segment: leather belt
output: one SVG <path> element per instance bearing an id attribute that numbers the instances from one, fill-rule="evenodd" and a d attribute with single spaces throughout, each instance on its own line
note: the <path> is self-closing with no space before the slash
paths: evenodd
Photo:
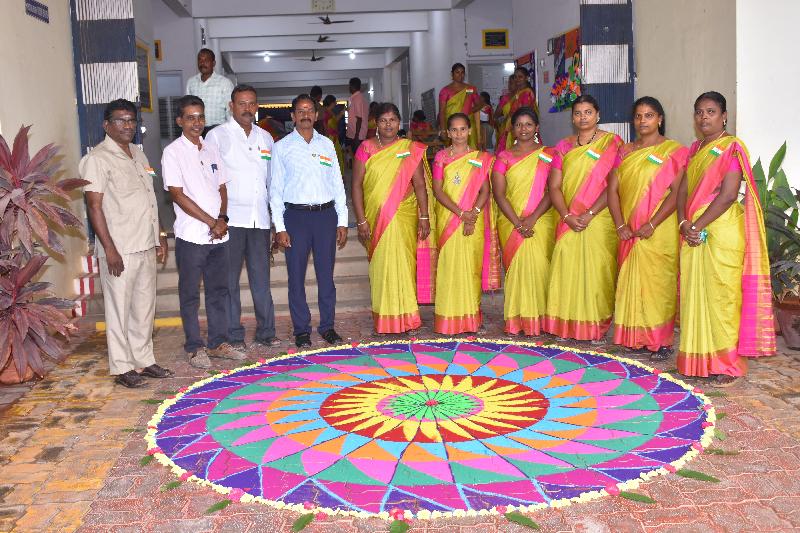
<path id="1" fill-rule="evenodd" d="M 284 204 L 287 209 L 299 210 L 310 211 L 322 211 L 334 207 L 335 203 L 334 201 L 332 201 L 322 204 L 296 204 L 285 202 Z"/>

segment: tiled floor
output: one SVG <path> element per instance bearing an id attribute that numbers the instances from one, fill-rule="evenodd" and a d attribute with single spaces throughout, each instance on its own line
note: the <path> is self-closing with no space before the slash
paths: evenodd
<path id="1" fill-rule="evenodd" d="M 73 354 L 36 385 L 0 389 L 0 531 L 288 531 L 297 515 L 254 504 L 235 504 L 211 516 L 204 511 L 222 497 L 203 487 L 187 484 L 165 493 L 159 487 L 174 479 L 168 470 L 154 463 L 142 468 L 138 463 L 146 451 L 142 431 L 157 406 L 148 400 L 163 399 L 172 391 L 208 375 L 189 366 L 181 355 L 182 333 L 177 327 L 156 330 L 155 341 L 158 361 L 178 372 L 175 380 L 153 381 L 147 389 L 130 390 L 114 385 L 108 375 L 103 334 L 91 334 L 73 348 Z M 714 446 L 740 452 L 733 456 L 704 455 L 692 462 L 690 467 L 721 478 L 719 485 L 669 475 L 645 484 L 640 490 L 658 501 L 652 506 L 613 497 L 531 515 L 544 531 L 608 532 L 631 531 L 800 531 L 800 354 L 784 350 L 776 357 L 752 362 L 747 380 L 725 391 L 727 396 L 713 399 L 719 410 L 727 415 L 718 426 L 728 437 Z M 497 516 L 413 522 L 413 531 L 459 532 L 526 531 Z M 330 519 L 312 524 L 308 531 L 353 532 L 388 531 L 388 523 L 375 519 Z M 337 316 L 337 328 L 346 340 L 373 340 L 371 314 L 366 311 Z M 501 336 L 502 298 L 487 297 L 487 337 Z M 278 318 L 279 332 L 287 340 L 291 329 L 288 317 Z M 250 352 L 254 360 L 282 350 Z M 433 336 L 427 326 L 415 335 L 421 338 Z M 431 309 L 424 310 L 427 325 L 431 324 Z M 674 361 L 668 361 L 659 368 L 674 369 Z M 601 351 L 615 347 L 591 347 Z"/>

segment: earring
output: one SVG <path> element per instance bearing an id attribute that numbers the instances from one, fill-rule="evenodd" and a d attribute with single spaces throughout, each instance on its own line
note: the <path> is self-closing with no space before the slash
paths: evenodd
<path id="1" fill-rule="evenodd" d="M 724 120 L 723 123 L 723 127 L 726 128 L 727 126 L 727 120 Z"/>

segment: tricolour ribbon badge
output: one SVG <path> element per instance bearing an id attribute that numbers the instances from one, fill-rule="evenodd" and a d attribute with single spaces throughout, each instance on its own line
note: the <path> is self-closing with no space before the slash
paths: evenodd
<path id="1" fill-rule="evenodd" d="M 599 154 L 591 149 L 588 149 L 586 153 L 589 157 L 595 160 L 597 160 L 601 157 L 600 154 Z"/>
<path id="2" fill-rule="evenodd" d="M 719 146 L 714 146 L 710 151 L 710 153 L 716 157 L 722 155 L 723 151 Z"/>
<path id="3" fill-rule="evenodd" d="M 327 167 L 332 167 L 332 159 L 330 158 L 320 154 L 319 157 L 320 164 Z"/>
<path id="4" fill-rule="evenodd" d="M 538 158 L 542 161 L 546 163 L 552 163 L 553 159 L 547 155 L 543 152 L 541 152 L 538 156 Z"/>
<path id="5" fill-rule="evenodd" d="M 663 164 L 663 160 L 659 158 L 653 154 L 650 154 L 647 158 L 648 161 L 657 165 L 659 165 Z"/>
<path id="6" fill-rule="evenodd" d="M 271 151 L 266 149 L 262 149 L 261 151 L 260 149 L 260 156 L 263 160 L 267 161 L 271 160 Z"/>
<path id="7" fill-rule="evenodd" d="M 478 160 L 474 159 L 469 159 L 468 162 L 471 165 L 475 167 L 480 168 L 482 167 L 482 162 Z"/>
<path id="8" fill-rule="evenodd" d="M 411 154 L 411 152 L 410 151 L 406 151 L 404 152 L 396 153 L 396 158 L 400 158 L 402 159 L 410 156 Z"/>
<path id="9" fill-rule="evenodd" d="M 146 172 L 152 177 L 156 178 L 156 173 L 154 169 L 151 167 L 145 167 Z"/>

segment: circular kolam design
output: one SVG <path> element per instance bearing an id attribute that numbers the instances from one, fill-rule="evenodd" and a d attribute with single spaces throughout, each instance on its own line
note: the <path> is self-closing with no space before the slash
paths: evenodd
<path id="1" fill-rule="evenodd" d="M 497 507 L 527 511 L 594 499 L 616 491 L 635 489 L 641 481 L 678 469 L 712 441 L 714 410 L 703 393 L 671 376 L 629 359 L 551 345 L 480 339 L 375 343 L 311 351 L 262 362 L 198 382 L 162 404 L 149 426 L 147 436 L 150 453 L 180 476 L 211 487 L 224 494 L 234 489 L 243 501 L 257 501 L 300 511 L 310 502 L 326 513 L 388 517 L 391 509 L 400 508 L 421 519 L 495 512 Z"/>

